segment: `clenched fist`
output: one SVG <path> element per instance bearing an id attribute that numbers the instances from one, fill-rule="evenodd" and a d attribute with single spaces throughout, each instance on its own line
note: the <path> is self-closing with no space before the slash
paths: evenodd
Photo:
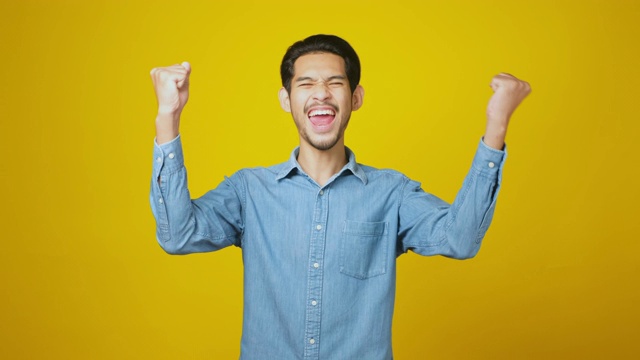
<path id="1" fill-rule="evenodd" d="M 191 68 L 188 62 L 171 66 L 155 68 L 150 71 L 158 104 L 158 115 L 156 119 L 156 141 L 160 144 L 174 139 L 179 134 L 179 122 L 181 113 L 188 100 L 189 94 L 189 77 L 191 72 Z"/>
<path id="2" fill-rule="evenodd" d="M 502 149 L 504 145 L 504 141 L 510 117 L 518 106 L 531 91 L 530 85 L 525 81 L 520 80 L 509 74 L 501 73 L 493 77 L 490 85 L 494 92 L 487 106 L 487 129 L 485 134 L 484 141 L 487 145 L 497 149 Z"/>

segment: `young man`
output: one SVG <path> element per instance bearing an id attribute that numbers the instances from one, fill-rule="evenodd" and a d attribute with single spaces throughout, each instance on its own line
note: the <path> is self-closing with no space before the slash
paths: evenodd
<path id="1" fill-rule="evenodd" d="M 151 70 L 159 108 L 156 120 L 156 141 L 151 189 L 151 205 L 157 224 L 157 240 L 166 252 L 173 254 L 213 251 L 232 245 L 242 247 L 244 263 L 244 314 L 241 359 L 392 359 L 391 328 L 395 294 L 396 258 L 409 250 L 424 255 L 441 255 L 461 259 L 476 255 L 493 215 L 504 157 L 504 140 L 510 115 L 530 91 L 529 85 L 508 74 L 498 74 L 491 83 L 494 93 L 488 104 L 486 133 L 479 145 L 470 171 L 452 206 L 423 191 L 418 183 L 393 170 L 379 170 L 357 163 L 354 154 L 344 145 L 344 133 L 352 113 L 363 105 L 364 89 L 359 85 L 360 64 L 356 53 L 347 42 L 337 36 L 315 35 L 291 45 L 284 57 L 281 67 L 282 85 L 279 94 L 282 109 L 291 113 L 298 129 L 300 146 L 294 150 L 287 162 L 266 168 L 244 169 L 225 179 L 217 188 L 194 200 L 189 196 L 179 133 L 180 114 L 188 99 L 190 67 L 188 63 Z"/>

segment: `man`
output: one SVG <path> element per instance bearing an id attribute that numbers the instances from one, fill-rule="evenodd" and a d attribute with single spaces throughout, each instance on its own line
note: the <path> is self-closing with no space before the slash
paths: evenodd
<path id="1" fill-rule="evenodd" d="M 214 251 L 230 245 L 240 246 L 243 250 L 245 299 L 241 359 L 392 359 L 391 328 L 395 293 L 396 257 L 410 250 L 423 255 L 441 255 L 462 259 L 476 255 L 493 215 L 504 156 L 504 140 L 510 115 L 530 91 L 529 85 L 508 74 L 499 74 L 490 82 L 494 92 L 487 109 L 487 127 L 463 186 L 452 205 L 424 192 L 419 184 L 393 170 L 379 170 L 357 163 L 354 154 L 344 145 L 344 133 L 352 113 L 363 105 L 364 89 L 359 85 L 360 64 L 356 53 L 347 42 L 337 36 L 315 35 L 291 45 L 284 57 L 281 67 L 282 86 L 278 94 L 282 108 L 291 113 L 298 130 L 300 143 L 287 162 L 266 168 L 244 169 L 223 181 L 217 188 L 194 200 L 189 196 L 179 133 L 180 114 L 187 101 L 191 69 L 188 63 L 153 69 L 151 73 L 158 102 L 151 200 L 152 209 L 157 222 L 157 238 L 164 250 L 172 254 Z"/>

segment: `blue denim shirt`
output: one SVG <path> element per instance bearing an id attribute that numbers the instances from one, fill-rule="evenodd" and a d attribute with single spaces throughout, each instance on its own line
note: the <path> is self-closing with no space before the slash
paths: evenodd
<path id="1" fill-rule="evenodd" d="M 294 150 L 287 162 L 270 167 L 240 170 L 200 198 L 192 200 L 188 190 L 181 141 L 179 137 L 171 142 L 155 147 L 150 201 L 157 224 L 157 239 L 162 248 L 171 255 L 213 251 L 232 245 L 242 247 L 244 267 L 244 316 L 240 359 L 392 359 L 391 330 L 396 282 L 396 258 L 409 250 L 424 255 L 442 255 L 459 259 L 473 257 L 478 251 L 493 215 L 505 153 L 489 148 L 481 141 L 470 170 L 452 206 L 422 190 L 420 184 L 393 170 L 380 170 L 357 163 L 354 154 L 347 149 L 348 163 L 322 187 L 306 175 L 296 160 L 298 149 Z"/>

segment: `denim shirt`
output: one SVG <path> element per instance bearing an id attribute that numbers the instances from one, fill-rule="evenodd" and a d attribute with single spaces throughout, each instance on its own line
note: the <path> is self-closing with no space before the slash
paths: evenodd
<path id="1" fill-rule="evenodd" d="M 244 265 L 244 306 L 241 359 L 392 359 L 391 332 L 396 282 L 396 257 L 410 250 L 421 255 L 440 255 L 460 259 L 474 257 L 493 216 L 505 156 L 505 152 L 492 149 L 480 142 L 470 170 L 452 205 L 422 190 L 420 184 L 393 170 L 380 170 L 357 163 L 354 154 L 347 148 L 348 163 L 324 185 L 320 186 L 303 171 L 296 159 L 299 150 L 295 149 L 288 161 L 271 167 L 244 169 L 225 179 L 217 188 L 194 200 L 190 198 L 180 136 L 172 141 L 154 148 L 154 162 L 150 201 L 157 225 L 157 240 L 166 253 L 175 254 L 215 251 L 231 245 L 241 247 Z"/>

